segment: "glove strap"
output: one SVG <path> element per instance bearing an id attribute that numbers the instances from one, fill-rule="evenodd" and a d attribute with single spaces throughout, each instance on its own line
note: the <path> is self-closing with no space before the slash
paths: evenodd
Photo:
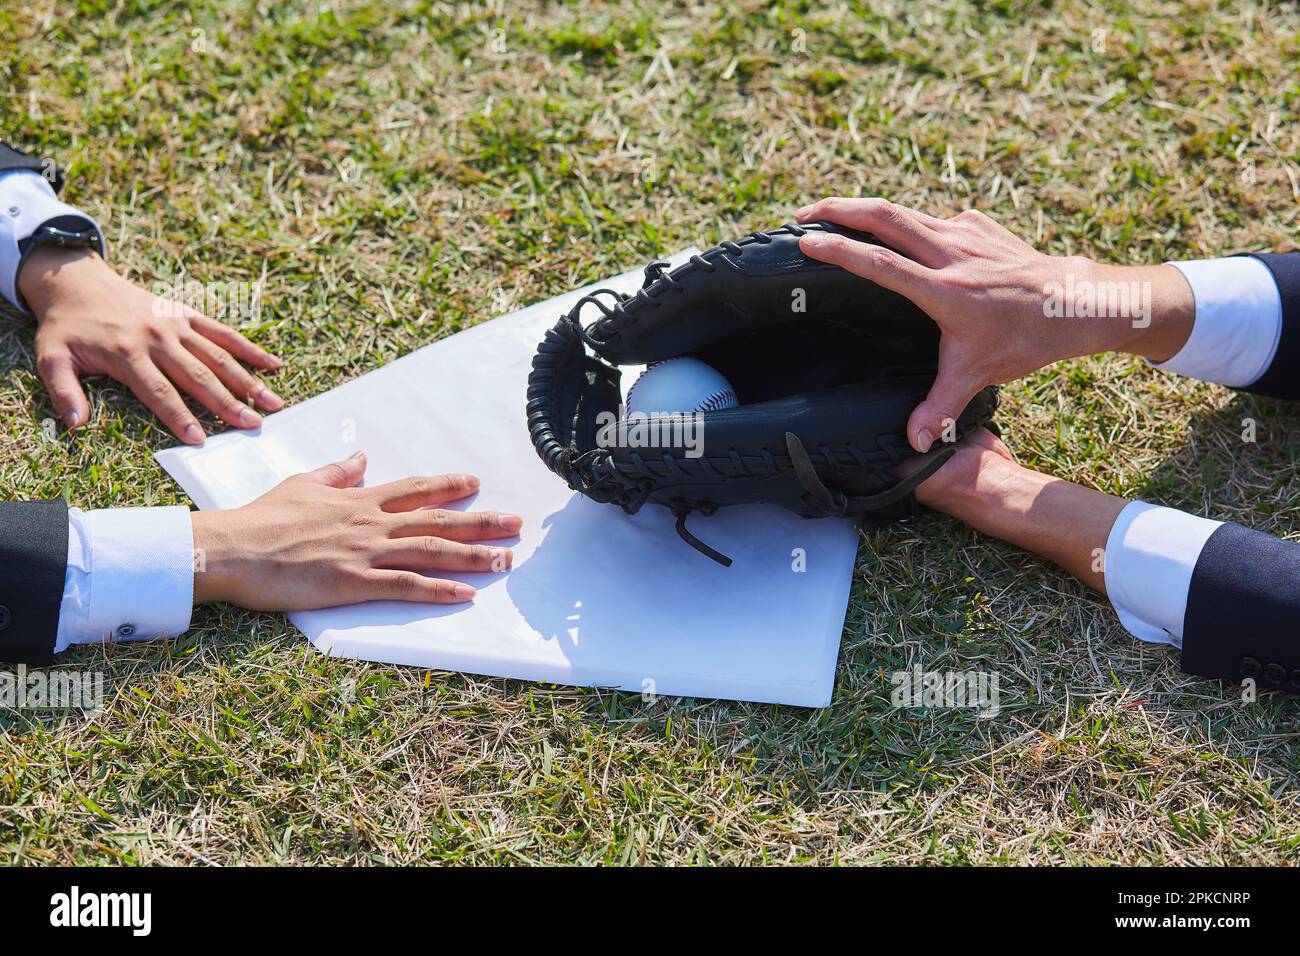
<path id="1" fill-rule="evenodd" d="M 931 461 L 913 475 L 902 479 L 886 490 L 867 496 L 847 496 L 841 491 L 828 488 L 817 473 L 803 444 L 796 434 L 787 432 L 785 436 L 787 447 L 798 481 L 824 515 L 835 517 L 855 516 L 885 508 L 911 495 L 917 487 L 934 474 L 957 452 L 950 446 L 935 454 Z"/>

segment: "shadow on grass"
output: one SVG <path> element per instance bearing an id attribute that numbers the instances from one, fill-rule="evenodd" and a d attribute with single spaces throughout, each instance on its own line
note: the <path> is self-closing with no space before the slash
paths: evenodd
<path id="1" fill-rule="evenodd" d="M 1285 791 L 1300 785 L 1300 758 L 1291 742 L 1300 719 L 1300 696 L 1270 693 L 1245 703 L 1237 685 L 1189 676 L 1180 671 L 1177 650 L 1140 642 L 1123 630 L 1105 598 L 1091 592 L 1058 568 L 1031 554 L 980 535 L 942 516 L 928 516 L 912 524 L 868 537 L 856 570 L 833 702 L 816 721 L 799 712 L 774 711 L 763 718 L 754 753 L 769 770 L 791 773 L 809 790 L 936 788 L 960 766 L 989 760 L 1004 749 L 1022 755 L 1045 747 L 1056 754 L 1081 745 L 1105 770 L 1097 781 L 1144 772 L 1167 760 L 1206 760 L 1257 778 L 1270 777 Z M 1300 405 L 1238 393 L 1223 407 L 1198 409 L 1191 417 L 1184 442 L 1148 475 L 1135 497 L 1281 536 L 1295 535 L 1300 494 Z M 891 703 L 892 675 L 918 666 L 930 671 L 998 674 L 1002 700 L 998 715 L 983 718 L 972 708 L 894 708 Z M 1129 738 L 1143 736 L 1146 752 Z"/>

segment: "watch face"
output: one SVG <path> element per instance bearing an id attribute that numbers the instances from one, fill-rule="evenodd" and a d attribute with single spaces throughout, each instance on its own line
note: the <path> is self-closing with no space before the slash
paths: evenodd
<path id="1" fill-rule="evenodd" d="M 68 247 L 73 246 L 86 246 L 97 245 L 98 235 L 96 231 L 92 229 L 81 231 L 66 230 L 51 226 L 45 226 L 36 232 L 32 237 L 36 244 L 49 244 Z"/>
<path id="2" fill-rule="evenodd" d="M 24 263 L 29 253 L 43 246 L 86 248 L 102 253 L 102 245 L 99 232 L 92 224 L 80 217 L 61 217 L 64 221 L 60 224 L 55 221 L 47 222 L 26 238 L 18 242 L 18 249 Z"/>

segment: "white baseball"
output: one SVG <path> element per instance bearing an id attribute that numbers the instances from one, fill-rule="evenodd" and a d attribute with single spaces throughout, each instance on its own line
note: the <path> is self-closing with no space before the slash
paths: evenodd
<path id="1" fill-rule="evenodd" d="M 634 382 L 627 396 L 628 413 L 656 414 L 715 411 L 737 407 L 739 403 L 731 385 L 722 374 L 698 359 L 682 356 L 654 363 Z"/>

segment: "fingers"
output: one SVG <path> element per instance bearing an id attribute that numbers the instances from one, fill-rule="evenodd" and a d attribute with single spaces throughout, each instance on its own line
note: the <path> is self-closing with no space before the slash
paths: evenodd
<path id="1" fill-rule="evenodd" d="M 198 334 L 187 333 L 180 338 L 182 345 L 201 360 L 216 376 L 219 381 L 236 397 L 254 402 L 260 407 L 268 411 L 276 411 L 283 407 L 283 401 L 269 388 L 260 382 L 240 364 L 225 348 Z"/>
<path id="2" fill-rule="evenodd" d="M 995 435 L 986 427 L 980 426 L 967 436 L 964 440 L 973 446 L 990 451 L 1012 462 L 1016 461 L 1014 455 L 1001 439 Z"/>
<path id="3" fill-rule="evenodd" d="M 261 418 L 245 404 L 234 397 L 211 369 L 178 342 L 158 352 L 155 356 L 159 366 L 173 382 L 227 424 L 237 428 L 255 428 L 261 425 Z"/>
<path id="4" fill-rule="evenodd" d="M 908 440 L 914 449 L 923 453 L 929 451 L 936 440 L 955 440 L 955 422 L 974 396 L 984 385 L 973 373 L 951 361 L 945 362 L 941 351 L 940 369 L 927 397 L 911 414 L 907 428 Z"/>
<path id="5" fill-rule="evenodd" d="M 922 307 L 926 292 L 933 288 L 938 276 L 936 272 L 894 251 L 878 245 L 857 241 L 838 234 L 810 232 L 800 239 L 800 247 L 809 257 L 841 267 L 906 297 Z"/>
<path id="6" fill-rule="evenodd" d="M 326 465 L 297 477 L 305 479 L 317 484 L 338 488 L 347 488 L 356 486 L 364 475 L 367 463 L 364 453 L 359 451 L 347 459 Z"/>
<path id="7" fill-rule="evenodd" d="M 193 329 L 235 357 L 255 367 L 266 370 L 274 370 L 283 366 L 283 361 L 251 342 L 239 333 L 220 322 L 188 309 L 186 314 Z"/>
<path id="8" fill-rule="evenodd" d="M 173 385 L 147 357 L 133 360 L 118 377 L 179 439 L 188 444 L 203 444 L 204 434 L 198 423 Z"/>
<path id="9" fill-rule="evenodd" d="M 473 587 L 459 582 L 427 577 L 411 571 L 377 570 L 369 574 L 365 580 L 366 595 L 360 600 L 392 600 L 442 604 L 458 604 L 472 600 L 476 593 Z"/>
<path id="10" fill-rule="evenodd" d="M 432 536 L 392 538 L 388 546 L 375 556 L 375 566 L 388 569 L 418 571 L 438 570 L 449 571 L 501 572 L 510 569 L 513 557 L 510 548 L 461 543 Z"/>
<path id="11" fill-rule="evenodd" d="M 797 210 L 796 219 L 802 223 L 825 220 L 860 231 L 869 232 L 898 249 L 906 255 L 926 265 L 939 265 L 942 260 L 936 251 L 941 237 L 931 228 L 941 221 L 913 209 L 878 198 L 852 199 L 831 196 Z"/>
<path id="12" fill-rule="evenodd" d="M 450 540 L 463 542 L 498 539 L 517 535 L 522 525 L 522 520 L 519 516 L 490 511 L 478 511 L 474 512 L 439 509 L 426 510 L 415 510 L 402 514 L 394 524 L 392 537 L 434 536 Z"/>
<path id="13" fill-rule="evenodd" d="M 59 351 L 38 355 L 37 367 L 60 419 L 69 430 L 89 421 L 89 404 L 79 380 L 73 358 L 69 352 Z"/>
<path id="14" fill-rule="evenodd" d="M 411 477 L 376 487 L 374 491 L 384 511 L 391 512 L 410 511 L 417 508 L 439 505 L 467 497 L 478 490 L 479 482 L 476 476 L 459 474 L 455 475 L 425 476 Z"/>

